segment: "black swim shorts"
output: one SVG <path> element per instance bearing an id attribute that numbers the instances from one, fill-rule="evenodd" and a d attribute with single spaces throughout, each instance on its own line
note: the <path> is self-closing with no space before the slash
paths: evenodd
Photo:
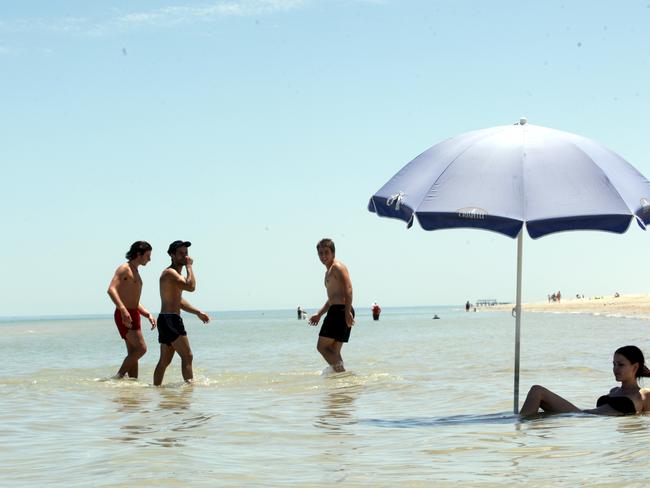
<path id="1" fill-rule="evenodd" d="M 158 317 L 157 325 L 158 333 L 158 343 L 170 346 L 178 337 L 187 335 L 181 316 L 177 314 L 169 313 L 161 313 Z"/>
<path id="2" fill-rule="evenodd" d="M 331 305 L 323 322 L 319 335 L 320 336 L 331 338 L 339 342 L 347 343 L 350 337 L 351 327 L 348 327 L 345 320 L 345 305 Z M 352 315 L 355 316 L 355 312 L 352 308 Z"/>

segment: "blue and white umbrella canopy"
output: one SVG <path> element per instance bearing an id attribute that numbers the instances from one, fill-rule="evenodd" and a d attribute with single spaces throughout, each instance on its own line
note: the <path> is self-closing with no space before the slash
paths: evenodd
<path id="1" fill-rule="evenodd" d="M 426 231 L 453 228 L 481 228 L 516 238 L 525 222 L 529 235 L 534 238 L 557 232 L 571 230 L 597 230 L 624 233 L 634 217 L 643 230 L 650 222 L 650 182 L 620 156 L 596 142 L 574 134 L 528 124 L 522 119 L 521 123 L 509 126 L 501 126 L 469 132 L 439 143 L 418 156 L 405 166 L 371 197 L 368 208 L 379 215 L 404 220 L 411 226 L 415 217 Z"/>
<path id="2" fill-rule="evenodd" d="M 416 217 L 425 230 L 456 228 L 476 228 L 497 232 L 517 239 L 517 273 L 514 384 L 514 413 L 518 412 L 523 236 L 523 224 L 533 239 L 557 232 L 573 230 L 596 230 L 624 233 L 634 218 L 644 231 L 650 222 L 650 182 L 619 155 L 599 144 L 581 136 L 544 127 L 527 124 L 523 118 L 518 124 L 473 131 L 451 138 L 432 147 L 408 163 L 370 198 L 368 209 L 380 216 L 403 220 L 411 227 Z"/>

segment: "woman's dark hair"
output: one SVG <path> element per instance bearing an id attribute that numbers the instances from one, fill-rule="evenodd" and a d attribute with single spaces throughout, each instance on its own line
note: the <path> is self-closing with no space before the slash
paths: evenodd
<path id="1" fill-rule="evenodd" d="M 632 364 L 637 363 L 639 366 L 636 373 L 636 378 L 643 377 L 650 377 L 650 371 L 645 364 L 644 356 L 641 350 L 637 347 L 633 345 L 629 345 L 618 348 L 615 352 L 615 354 L 619 354 L 625 357 Z"/>
<path id="2" fill-rule="evenodd" d="M 139 256 L 142 255 L 148 251 L 152 250 L 152 246 L 148 242 L 144 241 L 135 241 L 131 246 L 129 250 L 126 254 L 126 259 L 130 261 L 130 260 L 134 259 Z"/>

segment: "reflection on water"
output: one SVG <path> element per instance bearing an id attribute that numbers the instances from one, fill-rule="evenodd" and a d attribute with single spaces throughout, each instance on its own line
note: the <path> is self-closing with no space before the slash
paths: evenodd
<path id="1" fill-rule="evenodd" d="M 119 413 L 128 413 L 139 412 L 142 410 L 145 403 L 145 398 L 140 388 L 131 387 L 113 388 L 113 395 L 111 399 L 116 405 L 116 411 Z"/>
<path id="2" fill-rule="evenodd" d="M 320 414 L 315 418 L 314 426 L 324 429 L 329 433 L 333 434 L 342 433 L 347 433 L 346 426 L 357 423 L 354 413 L 354 403 L 363 389 L 363 385 L 357 384 L 353 384 L 335 388 L 325 391 L 322 400 L 323 405 Z"/>
<path id="3" fill-rule="evenodd" d="M 356 402 L 365 387 L 361 384 L 338 384 L 346 380 L 345 378 L 329 378 L 328 380 L 337 381 L 333 386 L 328 384 L 321 397 L 322 406 L 320 411 L 314 420 L 314 426 L 330 437 L 333 442 L 326 442 L 321 445 L 319 459 L 327 475 L 327 479 L 334 483 L 341 483 L 346 481 L 349 475 L 350 467 L 354 453 L 357 449 L 355 440 L 356 436 L 352 431 L 351 426 L 357 423 Z"/>
<path id="4" fill-rule="evenodd" d="M 443 417 L 425 418 L 408 418 L 392 420 L 380 419 L 364 419 L 359 422 L 381 427 L 394 428 L 416 428 L 455 425 L 488 424 L 518 424 L 519 418 L 517 415 L 505 413 L 498 413 L 486 415 L 459 415 Z"/>
<path id="5" fill-rule="evenodd" d="M 632 416 L 626 417 L 618 426 L 617 431 L 623 434 L 627 434 L 635 436 L 647 435 L 650 425 L 650 418 L 646 415 L 641 415 L 637 416 Z"/>
<path id="6" fill-rule="evenodd" d="M 157 433 L 163 435 L 151 440 L 151 444 L 166 447 L 177 447 L 184 446 L 191 435 L 193 441 L 205 437 L 205 433 L 200 429 L 215 415 L 193 412 L 191 400 L 195 390 L 193 385 L 183 384 L 178 387 L 169 387 L 155 388 L 159 395 L 159 410 L 154 413 Z"/>
<path id="7" fill-rule="evenodd" d="M 109 392 L 111 402 L 116 405 L 115 412 L 116 416 L 111 416 L 109 422 L 119 425 L 120 434 L 113 439 L 129 444 L 133 443 L 137 444 L 142 442 L 143 436 L 154 431 L 145 420 L 147 414 L 150 409 L 150 398 L 148 394 L 146 385 L 140 386 L 138 383 L 131 380 L 110 380 L 104 384 L 109 387 L 108 394 Z"/>
<path id="8" fill-rule="evenodd" d="M 205 434 L 200 431 L 215 415 L 214 413 L 206 414 L 192 410 L 192 398 L 194 394 L 194 386 L 183 384 L 177 386 L 156 388 L 150 387 L 145 388 L 125 387 L 113 388 L 111 400 L 117 405 L 116 412 L 119 416 L 114 421 L 119 424 L 121 434 L 115 438 L 124 443 L 141 443 L 165 447 L 183 447 L 191 434 L 194 440 L 202 438 Z"/>
<path id="9" fill-rule="evenodd" d="M 159 401 L 158 405 L 161 409 L 170 411 L 176 414 L 180 414 L 184 411 L 189 409 L 190 405 L 190 400 L 194 390 L 193 385 L 183 384 L 177 388 L 167 386 L 156 388 L 156 389 L 159 394 Z"/>

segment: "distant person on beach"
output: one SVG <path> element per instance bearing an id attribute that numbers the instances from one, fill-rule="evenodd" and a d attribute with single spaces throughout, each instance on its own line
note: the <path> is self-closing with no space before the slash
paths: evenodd
<path id="1" fill-rule="evenodd" d="M 205 324 L 209 323 L 210 317 L 187 302 L 182 296 L 183 291 L 193 292 L 196 288 L 196 281 L 193 270 L 193 260 L 188 254 L 188 249 L 191 245 L 191 242 L 178 240 L 171 243 L 167 251 L 171 259 L 171 265 L 162 272 L 160 279 L 161 310 L 157 323 L 160 347 L 160 357 L 154 372 L 154 385 L 158 386 L 162 383 L 165 371 L 172 360 L 175 352 L 181 357 L 181 367 L 183 379 L 190 384 L 193 379 L 192 363 L 193 357 L 185 328 L 180 314 L 181 310 L 194 314 Z M 182 276 L 181 271 L 184 266 L 186 271 L 186 276 Z"/>
<path id="2" fill-rule="evenodd" d="M 547 413 L 586 413 L 590 414 L 616 416 L 650 412 L 650 389 L 639 387 L 638 378 L 643 377 L 650 377 L 650 371 L 645 365 L 644 355 L 638 347 L 630 345 L 622 347 L 616 350 L 613 357 L 613 371 L 616 381 L 621 382 L 621 386 L 612 388 L 608 395 L 601 396 L 597 401 L 596 408 L 583 410 L 579 408 L 553 392 L 539 385 L 534 385 L 529 392 L 520 413 L 522 417 L 537 415 L 540 409 Z"/>
<path id="3" fill-rule="evenodd" d="M 465 305 L 465 309 L 467 313 L 470 309 L 471 305 L 469 301 L 467 301 Z"/>
<path id="4" fill-rule="evenodd" d="M 346 266 L 340 261 L 335 258 L 335 246 L 333 240 L 325 238 L 318 242 L 317 247 L 318 256 L 321 262 L 326 268 L 324 282 L 327 292 L 327 300 L 318 312 L 309 318 L 309 325 L 316 326 L 319 322 L 321 317 L 327 312 L 320 331 L 317 346 L 319 352 L 335 372 L 341 372 L 345 371 L 343 359 L 340 352 L 343 344 L 348 342 L 350 335 L 351 329 L 355 322 L 354 318 L 355 314 L 352 304 L 353 292 L 351 280 Z"/>
<path id="5" fill-rule="evenodd" d="M 154 328 L 156 323 L 152 314 L 140 303 L 140 299 L 143 283 L 138 271 L 139 266 L 145 266 L 151 259 L 152 246 L 147 242 L 143 241 L 135 241 L 126 254 L 127 262 L 118 267 L 109 285 L 108 294 L 116 307 L 114 319 L 121 337 L 126 344 L 127 354 L 115 377 L 122 378 L 127 375 L 131 378 L 138 378 L 138 361 L 147 351 L 146 343 L 142 334 L 140 315 L 146 317 Z"/>

